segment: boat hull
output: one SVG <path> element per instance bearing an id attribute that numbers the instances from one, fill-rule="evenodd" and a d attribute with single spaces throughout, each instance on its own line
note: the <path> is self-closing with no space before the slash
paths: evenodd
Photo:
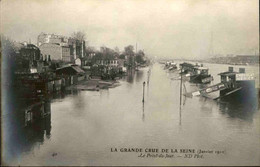
<path id="1" fill-rule="evenodd" d="M 256 88 L 255 87 L 255 82 L 253 81 L 237 81 L 235 87 L 233 87 L 220 91 L 220 98 L 218 98 L 222 101 L 232 102 L 241 103 L 249 103 L 253 104 L 257 103 L 257 99 L 258 92 Z"/>
<path id="2" fill-rule="evenodd" d="M 190 76 L 190 82 L 195 83 L 203 84 L 207 84 L 211 82 L 213 79 L 214 78 L 210 75 L 194 75 Z"/>

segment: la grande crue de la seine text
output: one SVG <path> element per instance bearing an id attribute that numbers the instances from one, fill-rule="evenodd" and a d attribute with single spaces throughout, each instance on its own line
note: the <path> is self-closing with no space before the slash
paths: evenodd
<path id="1" fill-rule="evenodd" d="M 193 149 L 166 149 L 160 148 L 162 149 L 154 148 L 111 148 L 111 152 L 134 152 L 139 153 L 143 152 L 148 153 L 212 153 L 215 151 L 211 150 L 205 150 L 197 149 L 199 150 Z"/>

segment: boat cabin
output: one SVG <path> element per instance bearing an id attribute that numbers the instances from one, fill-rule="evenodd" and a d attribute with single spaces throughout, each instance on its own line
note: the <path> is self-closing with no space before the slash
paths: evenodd
<path id="1" fill-rule="evenodd" d="M 180 68 L 182 69 L 184 73 L 192 72 L 193 74 L 195 72 L 195 68 L 200 66 L 196 64 L 197 65 L 195 65 L 188 63 L 185 62 L 180 64 Z"/>
<path id="2" fill-rule="evenodd" d="M 233 71 L 233 67 L 229 67 L 229 69 L 227 72 L 223 72 L 219 74 L 221 78 L 221 83 L 225 84 L 226 89 L 220 91 L 220 96 L 226 96 L 230 94 L 230 96 L 229 96 L 231 99 L 234 98 L 241 100 L 246 99 L 241 97 L 247 97 L 247 99 L 253 99 L 250 97 L 253 97 L 255 90 L 255 79 L 253 75 L 254 74 L 246 74 L 244 68 L 239 68 L 239 72 L 235 72 Z M 231 95 L 232 93 L 232 97 Z"/>
<path id="3" fill-rule="evenodd" d="M 204 67 L 195 67 L 194 70 L 194 74 L 197 75 L 208 75 L 208 73 L 209 69 Z"/>

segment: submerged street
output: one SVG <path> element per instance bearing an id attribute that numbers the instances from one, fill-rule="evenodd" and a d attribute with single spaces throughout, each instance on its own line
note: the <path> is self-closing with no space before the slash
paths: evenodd
<path id="1" fill-rule="evenodd" d="M 226 103 L 221 103 L 204 97 L 182 98 L 182 105 L 180 110 L 180 80 L 171 79 L 179 76 L 177 72 L 169 73 L 163 69 L 163 65 L 156 63 L 150 67 L 149 85 L 147 81 L 149 67 L 143 68 L 119 80 L 120 86 L 114 88 L 97 91 L 77 91 L 64 97 L 58 97 L 50 100 L 50 114 L 49 121 L 44 121 L 44 127 L 48 127 L 48 134 L 45 129 L 39 135 L 39 129 L 29 128 L 30 134 L 24 135 L 14 147 L 21 152 L 7 163 L 13 165 L 208 165 L 212 164 L 217 165 L 259 165 L 260 147 L 259 112 L 258 106 L 243 106 L 238 104 L 234 105 Z M 140 158 L 136 152 L 111 152 L 111 148 L 142 148 L 159 149 L 163 148 L 176 149 L 194 149 L 224 151 L 224 154 L 214 155 L 206 153 L 202 159 L 184 159 L 184 157 L 163 159 L 153 158 Z M 214 78 L 213 84 L 219 83 L 219 73 L 227 70 L 229 65 L 203 64 L 208 67 Z M 199 86 L 185 81 L 184 86 L 187 91 L 198 90 Z M 247 66 L 245 72 L 253 72 L 257 77 L 258 67 Z M 144 104 L 142 101 L 144 80 L 145 81 Z M 260 85 L 258 77 L 255 85 Z M 9 144 L 13 144 L 10 140 Z"/>

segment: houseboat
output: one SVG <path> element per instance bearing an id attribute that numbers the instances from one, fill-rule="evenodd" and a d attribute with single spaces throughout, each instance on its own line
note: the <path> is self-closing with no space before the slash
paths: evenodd
<path id="1" fill-rule="evenodd" d="M 195 83 L 203 84 L 207 84 L 211 82 L 213 79 L 213 75 L 212 77 L 209 73 L 209 69 L 204 67 L 194 67 L 194 69 L 190 76 L 190 82 Z"/>
<path id="2" fill-rule="evenodd" d="M 197 63 L 196 65 L 189 63 L 184 62 L 184 63 L 179 64 L 180 68 L 181 69 L 182 69 L 180 73 L 181 74 L 189 74 L 194 72 L 194 68 L 199 67 L 199 66 Z"/>
<path id="3" fill-rule="evenodd" d="M 255 78 L 253 74 L 249 74 L 245 73 L 245 69 L 243 68 L 239 68 L 239 72 L 237 72 L 233 71 L 233 67 L 229 67 L 229 69 L 227 72 L 223 72 L 218 74 L 221 78 L 221 82 L 217 84 L 208 87 L 195 92 L 189 93 L 187 93 L 187 96 L 197 96 L 199 95 L 208 97 L 207 94 L 219 91 L 219 96 L 215 98 L 214 99 L 214 100 L 218 100 L 228 102 L 247 103 L 254 104 L 257 102 L 257 91 L 255 87 Z"/>
<path id="4" fill-rule="evenodd" d="M 181 75 L 185 75 L 185 77 L 189 77 L 189 81 L 193 83 L 206 84 L 210 83 L 213 79 L 213 78 L 209 73 L 209 69 L 204 67 L 203 68 L 203 64 L 199 65 L 198 64 L 194 65 L 194 64 L 187 63 L 183 62 L 185 63 L 180 64 L 181 71 L 180 73 Z"/>
<path id="5" fill-rule="evenodd" d="M 168 60 L 165 64 L 165 69 L 169 69 L 167 70 L 172 71 L 177 69 L 177 64 L 173 62 L 169 61 Z"/>
<path id="6" fill-rule="evenodd" d="M 257 98 L 257 92 L 255 86 L 255 78 L 253 74 L 249 74 L 245 73 L 245 68 L 239 68 L 239 72 L 235 72 L 233 71 L 233 67 L 229 67 L 229 69 L 227 72 L 223 72 L 219 74 L 221 78 L 221 83 L 225 83 L 226 89 L 220 90 L 220 93 L 218 98 L 216 99 L 220 99 L 226 101 L 239 101 L 244 103 L 248 102 L 252 102 L 253 103 Z"/>

